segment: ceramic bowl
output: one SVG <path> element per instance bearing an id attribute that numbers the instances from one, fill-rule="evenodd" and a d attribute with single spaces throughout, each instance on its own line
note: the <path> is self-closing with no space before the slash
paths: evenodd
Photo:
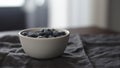
<path id="1" fill-rule="evenodd" d="M 28 29 L 21 30 L 19 33 L 18 32 L 20 40 L 22 47 L 25 52 L 25 53 L 34 58 L 42 59 L 46 59 L 55 57 L 59 56 L 64 53 L 64 51 L 68 42 L 70 33 L 68 30 L 64 29 L 55 29 L 59 31 L 63 31 L 67 34 L 62 36 L 57 37 L 47 38 L 34 38 L 26 36 L 23 36 L 21 33 L 21 32 L 26 31 L 37 31 L 41 29 L 49 29 L 47 28 L 30 28 Z"/>

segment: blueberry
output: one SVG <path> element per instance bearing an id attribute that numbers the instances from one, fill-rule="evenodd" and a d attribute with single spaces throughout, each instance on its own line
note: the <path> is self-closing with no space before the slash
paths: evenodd
<path id="1" fill-rule="evenodd" d="M 48 38 L 50 36 L 46 34 L 44 35 L 43 36 L 43 37 Z"/>
<path id="2" fill-rule="evenodd" d="M 55 31 L 55 29 L 51 29 L 51 31 Z"/>
<path id="3" fill-rule="evenodd" d="M 47 31 L 53 31 L 51 29 L 47 29 Z"/>
<path id="4" fill-rule="evenodd" d="M 34 32 L 39 36 L 43 36 L 45 33 L 40 31 L 36 31 L 38 32 Z"/>
<path id="5" fill-rule="evenodd" d="M 46 32 L 46 29 L 42 29 L 41 32 Z"/>
<path id="6" fill-rule="evenodd" d="M 45 35 L 49 35 L 48 36 L 53 34 L 53 32 L 49 29 L 45 29 L 44 31 Z"/>
<path id="7" fill-rule="evenodd" d="M 40 31 L 40 32 L 44 32 L 44 29 L 43 29 L 41 30 Z"/>
<path id="8" fill-rule="evenodd" d="M 51 31 L 47 31 L 46 34 L 49 35 L 53 35 L 53 32 Z"/>
<path id="9" fill-rule="evenodd" d="M 35 34 L 39 36 L 40 32 L 41 31 L 36 31 Z"/>
<path id="10" fill-rule="evenodd" d="M 29 33 L 27 31 L 25 31 L 21 32 L 21 34 L 25 36 Z"/>
<path id="11" fill-rule="evenodd" d="M 37 33 L 33 32 L 29 32 L 27 36 L 30 37 L 34 37 L 34 38 L 38 37 Z"/>
<path id="12" fill-rule="evenodd" d="M 60 35 L 59 32 L 55 31 L 53 33 L 53 37 L 56 37 Z"/>
<path id="13" fill-rule="evenodd" d="M 39 35 L 40 36 L 42 36 L 46 34 L 44 32 L 40 32 Z"/>
<path id="14" fill-rule="evenodd" d="M 60 35 L 65 35 L 67 33 L 63 32 L 59 32 Z"/>
<path id="15" fill-rule="evenodd" d="M 44 29 L 43 32 L 47 32 L 48 30 L 49 29 Z"/>

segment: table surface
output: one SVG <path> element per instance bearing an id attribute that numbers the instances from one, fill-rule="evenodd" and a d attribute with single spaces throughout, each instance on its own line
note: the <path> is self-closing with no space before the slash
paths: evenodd
<path id="1" fill-rule="evenodd" d="M 120 61 L 119 61 L 119 55 L 120 55 L 120 46 L 119 45 L 120 45 L 119 41 L 120 42 L 120 35 L 98 35 L 96 36 L 96 35 L 93 36 L 87 36 L 87 35 L 86 36 L 81 36 L 82 43 L 84 44 L 84 49 L 79 48 L 79 46 L 76 46 L 74 47 L 72 46 L 73 48 L 72 49 L 73 49 L 72 54 L 76 55 L 78 59 L 77 51 L 79 54 L 81 54 L 81 55 L 79 55 L 80 57 L 81 55 L 85 55 L 84 58 L 85 58 L 86 55 L 86 58 L 89 59 L 87 61 L 90 61 L 84 64 L 84 61 L 83 62 L 82 61 L 80 62 L 80 61 L 76 60 L 76 58 L 71 58 L 71 59 L 73 59 L 73 60 L 71 60 L 73 63 L 72 63 L 72 66 L 74 64 L 74 67 L 75 65 L 78 66 L 80 65 L 81 66 L 82 64 L 84 64 L 84 66 L 88 65 L 88 67 L 81 67 L 81 68 L 94 68 L 94 67 L 97 68 L 97 67 L 100 68 L 99 66 L 101 66 L 101 68 L 119 68 L 120 65 L 120 63 L 119 63 Z M 71 33 L 77 33 L 81 35 L 85 35 L 85 34 L 88 34 L 89 35 L 89 34 L 116 34 L 116 33 L 118 34 L 117 32 L 114 32 L 115 31 L 103 30 L 103 29 L 99 29 L 99 28 L 77 28 L 77 29 L 69 29 Z M 0 36 L 4 36 L 4 35 L 18 35 L 19 30 L 16 31 L 5 31 L 5 32 L 0 32 Z M 62 64 L 66 65 L 66 68 L 74 68 L 70 66 L 70 67 L 69 66 L 68 63 L 66 64 L 66 62 L 64 62 L 65 59 L 63 61 L 61 60 L 61 62 L 63 62 L 62 64 L 55 62 L 57 64 L 62 66 Z M 72 45 L 73 43 L 76 43 L 76 42 L 73 42 L 77 40 L 77 45 L 81 44 L 79 43 L 80 40 L 78 38 L 79 36 L 77 36 L 74 39 L 71 39 L 73 41 L 71 45 Z M 74 63 L 74 61 L 77 62 L 82 63 L 78 65 L 76 65 L 76 63 Z M 34 66 L 36 64 L 30 63 L 30 65 L 29 66 L 33 65 Z M 91 64 L 91 66 L 93 66 L 93 67 L 90 67 L 88 64 L 89 63 Z M 67 60 L 66 61 L 70 60 L 70 58 L 67 58 Z M 9 62 L 9 60 L 6 61 L 6 63 Z M 79 53 L 80 52 L 84 53 L 84 54 Z M 53 65 L 53 67 L 50 68 L 52 68 L 56 66 Z M 6 44 L 4 43 L 5 45 L 7 44 L 8 45 L 8 43 L 6 43 Z M 83 48 L 83 45 L 80 46 Z M 75 48 L 78 47 L 78 49 Z M 82 50 L 82 51 L 79 51 L 79 50 Z M 3 41 L 5 41 L 5 39 Z M 11 43 L 10 45 L 12 45 Z M 5 48 L 5 50 L 7 49 Z M 81 57 L 79 59 L 81 59 Z M 107 67 L 105 67 L 106 65 Z M 13 61 L 13 60 L 10 60 Z M 17 62 L 18 60 L 16 61 Z M 33 61 L 34 62 L 35 60 Z M 27 67 L 30 68 L 30 67 Z M 75 40 L 75 39 L 77 39 Z M 83 51 L 85 51 L 83 52 Z M 88 58 L 88 57 L 90 57 Z M 37 62 L 37 60 L 36 61 Z M 73 60 L 75 60 L 73 61 Z M 12 50 L 12 49 L 11 49 Z M 20 49 L 19 49 L 20 50 Z M 71 49 L 70 49 L 71 50 Z M 70 54 L 70 53 L 69 53 Z M 74 53 L 75 53 L 75 54 Z M 59 60 L 60 60 L 60 59 Z M 86 60 L 86 59 L 85 59 Z M 91 62 L 92 61 L 92 62 Z M 70 64 L 70 63 L 69 63 Z M 77 63 L 78 64 L 78 63 Z M 42 64 L 41 64 L 42 65 Z M 44 65 L 43 65 L 44 66 Z M 56 67 L 57 68 L 57 67 Z"/>

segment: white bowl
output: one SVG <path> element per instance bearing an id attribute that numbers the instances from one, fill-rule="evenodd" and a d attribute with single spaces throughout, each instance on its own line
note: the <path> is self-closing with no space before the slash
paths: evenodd
<path id="1" fill-rule="evenodd" d="M 67 34 L 59 37 L 47 38 L 34 38 L 21 35 L 21 32 L 30 30 L 34 31 L 42 29 L 49 29 L 47 28 L 30 28 L 28 29 L 22 30 L 19 32 L 19 36 L 21 44 L 22 44 L 22 48 L 24 49 L 25 53 L 32 57 L 40 59 L 46 59 L 56 57 L 62 54 L 64 51 L 68 42 L 69 37 L 70 33 L 68 30 L 62 29 L 57 29 L 55 30 L 63 31 Z"/>

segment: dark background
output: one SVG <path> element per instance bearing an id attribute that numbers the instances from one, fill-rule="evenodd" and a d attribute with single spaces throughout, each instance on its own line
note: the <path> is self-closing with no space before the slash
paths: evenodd
<path id="1" fill-rule="evenodd" d="M 26 16 L 24 11 L 19 7 L 3 7 L 5 8 L 0 8 L 0 31 L 8 30 L 12 30 L 23 29 L 26 27 L 25 20 L 25 16 Z"/>
<path id="2" fill-rule="evenodd" d="M 26 23 L 26 14 L 24 10 L 23 11 L 22 7 L 0 7 L 0 31 L 16 30 L 22 29 L 26 28 L 27 25 L 31 25 L 30 26 L 32 25 L 30 23 Z M 109 0 L 108 11 L 108 28 L 112 30 L 119 31 L 120 31 L 119 24 L 120 26 L 120 0 Z M 37 15 L 40 15 L 34 18 L 37 19 L 41 20 L 39 21 L 36 20 L 35 27 L 40 26 L 45 27 L 43 26 L 47 26 L 47 21 L 48 17 L 47 13 L 48 15 L 47 0 L 46 3 L 40 8 L 36 10 L 39 10 L 39 14 L 38 13 L 37 11 L 36 14 Z M 41 17 L 43 18 L 40 18 Z M 44 23 L 41 23 L 42 22 Z"/>
<path id="3" fill-rule="evenodd" d="M 112 30 L 120 32 L 120 0 L 109 0 L 109 4 L 108 7 L 109 5 L 108 14 L 109 12 L 108 17 L 108 28 Z"/>

